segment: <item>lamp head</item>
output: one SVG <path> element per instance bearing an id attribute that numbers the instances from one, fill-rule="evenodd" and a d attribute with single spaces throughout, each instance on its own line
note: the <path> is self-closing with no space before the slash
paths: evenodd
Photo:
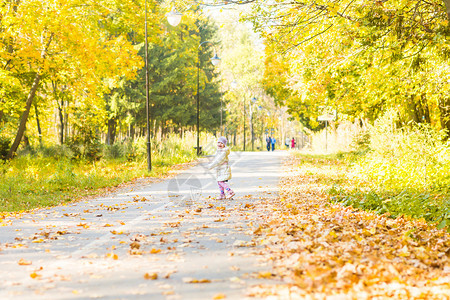
<path id="1" fill-rule="evenodd" d="M 211 57 L 211 61 L 214 66 L 218 66 L 220 64 L 221 60 L 217 55 L 216 53 L 212 59 Z"/>
<path id="2" fill-rule="evenodd" d="M 181 22 L 182 14 L 183 13 L 178 12 L 174 7 L 167 15 L 167 19 L 169 24 L 172 26 L 176 26 Z"/>

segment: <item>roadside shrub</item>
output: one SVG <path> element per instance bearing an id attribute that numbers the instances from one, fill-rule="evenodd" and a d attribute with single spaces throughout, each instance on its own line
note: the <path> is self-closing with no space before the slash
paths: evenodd
<path id="1" fill-rule="evenodd" d="M 450 192 L 450 145 L 444 141 L 445 134 L 423 124 L 415 125 L 410 128 L 395 129 L 394 124 L 396 120 L 395 114 L 388 114 L 378 122 L 370 130 L 370 151 L 355 164 L 354 169 L 359 176 L 374 186 L 381 187 L 386 190 L 397 191 L 408 190 L 416 192 L 422 192 L 433 191 L 446 193 Z"/>
<path id="2" fill-rule="evenodd" d="M 2 136 L 0 136 L 0 158 L 1 160 L 5 160 L 10 149 L 11 141 L 10 139 Z"/>
<path id="3" fill-rule="evenodd" d="M 357 153 L 359 153 L 364 154 L 370 150 L 370 132 L 366 130 L 367 131 L 362 131 L 357 134 L 352 141 L 351 148 Z"/>
<path id="4" fill-rule="evenodd" d="M 337 155 L 337 158 L 350 163 L 350 167 L 346 172 L 346 181 L 336 184 L 328 189 L 331 201 L 381 214 L 386 213 L 392 217 L 406 215 L 416 218 L 423 218 L 429 222 L 438 224 L 438 228 L 450 227 L 450 142 L 445 142 L 444 133 L 436 130 L 427 125 L 421 124 L 412 125 L 407 128 L 396 128 L 397 117 L 395 112 L 389 112 L 384 117 L 379 119 L 374 126 L 369 129 L 370 141 L 367 152 L 363 155 L 355 155 L 353 160 L 346 155 Z"/>
<path id="5" fill-rule="evenodd" d="M 103 152 L 103 157 L 109 159 L 115 159 L 123 157 L 124 153 L 123 149 L 123 145 L 118 143 L 116 143 L 112 145 L 104 145 L 103 147 L 102 154 Z"/>
<path id="6" fill-rule="evenodd" d="M 45 146 L 38 148 L 37 155 L 43 157 L 64 158 L 72 159 L 75 155 L 72 149 L 66 145 L 55 145 L 51 146 Z"/>
<path id="7" fill-rule="evenodd" d="M 100 138 L 95 135 L 90 135 L 81 137 L 77 135 L 67 140 L 66 144 L 74 154 L 74 158 L 83 158 L 91 161 L 98 160 L 102 157 L 102 145 L 100 141 Z"/>

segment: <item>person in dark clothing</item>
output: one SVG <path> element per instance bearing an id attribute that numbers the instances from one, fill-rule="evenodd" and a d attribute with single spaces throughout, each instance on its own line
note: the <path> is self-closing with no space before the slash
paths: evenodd
<path id="1" fill-rule="evenodd" d="M 271 139 L 268 135 L 266 138 L 266 145 L 267 151 L 270 151 L 271 143 Z"/>

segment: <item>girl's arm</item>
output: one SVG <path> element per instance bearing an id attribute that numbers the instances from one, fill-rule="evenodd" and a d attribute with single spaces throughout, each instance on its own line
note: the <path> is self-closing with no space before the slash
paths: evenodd
<path id="1" fill-rule="evenodd" d="M 208 165 L 208 168 L 211 169 L 219 165 L 224 162 L 226 156 L 226 152 L 224 151 L 220 151 L 215 157 L 213 161 Z"/>

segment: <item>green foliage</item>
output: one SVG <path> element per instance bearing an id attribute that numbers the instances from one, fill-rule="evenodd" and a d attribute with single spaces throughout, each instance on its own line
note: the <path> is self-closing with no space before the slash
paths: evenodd
<path id="1" fill-rule="evenodd" d="M 2 160 L 6 159 L 6 157 L 9 151 L 11 143 L 11 140 L 5 137 L 1 136 L 0 137 L 0 160 Z"/>
<path id="2" fill-rule="evenodd" d="M 183 17 L 182 24 L 176 27 L 171 27 L 158 43 L 153 43 L 148 46 L 149 68 L 150 117 L 155 123 L 155 131 L 171 128 L 184 128 L 196 125 L 197 73 L 197 55 L 200 54 L 199 84 L 200 100 L 200 117 L 202 130 L 216 130 L 220 124 L 220 107 L 221 95 L 217 81 L 218 74 L 217 69 L 210 63 L 210 59 L 213 55 L 213 45 L 209 43 L 204 44 L 199 50 L 199 44 L 204 41 L 213 41 L 217 29 L 210 20 L 197 17 L 199 12 L 193 11 Z M 105 96 L 106 106 L 109 120 L 114 120 L 116 128 L 121 129 L 131 127 L 146 127 L 145 68 L 140 68 L 136 79 L 128 80 L 121 80 L 119 85 Z M 135 46 L 144 61 L 145 54 L 143 43 Z"/>
<path id="3" fill-rule="evenodd" d="M 433 193 L 416 193 L 405 190 L 398 193 L 389 192 L 381 189 L 379 190 L 355 188 L 351 190 L 348 190 L 339 185 L 335 185 L 327 191 L 331 201 L 356 208 L 372 211 L 378 214 L 386 214 L 394 218 L 404 215 L 410 216 L 414 218 L 424 218 L 426 221 L 439 224 L 442 228 L 450 225 L 450 196 L 431 194 Z"/>
<path id="4" fill-rule="evenodd" d="M 450 123 L 449 73 L 448 64 L 450 49 L 447 39 L 450 31 L 449 16 L 446 11 L 450 2 L 441 0 L 425 1 L 354 1 L 350 0 L 336 1 L 329 0 L 321 1 L 308 0 L 296 2 L 277 1 L 269 5 L 264 1 L 256 1 L 253 13 L 248 16 L 254 23 L 254 27 L 261 33 L 266 45 L 266 74 L 263 82 L 266 92 L 282 100 L 289 108 L 290 113 L 311 130 L 318 130 L 320 124 L 314 120 L 321 114 L 322 106 L 337 109 L 341 120 L 364 119 L 372 123 L 390 109 L 394 108 L 400 115 L 399 123 L 405 125 L 411 122 L 431 124 L 435 129 L 447 129 L 450 133 Z"/>
<path id="5" fill-rule="evenodd" d="M 100 160 L 102 153 L 102 145 L 98 134 L 96 134 L 95 129 L 89 126 L 79 127 L 79 134 L 76 135 L 68 139 L 66 143 L 76 158 L 82 158 L 90 160 Z"/>
<path id="6" fill-rule="evenodd" d="M 426 125 L 414 125 L 410 128 L 404 127 L 400 129 L 394 128 L 398 117 L 394 111 L 379 119 L 370 131 L 370 152 L 353 167 L 360 177 L 374 186 L 381 186 L 387 190 L 397 191 L 408 190 L 417 192 L 438 191 L 449 194 L 450 188 L 450 148 L 448 142 L 444 141 L 444 133 L 437 131 Z"/>
<path id="7" fill-rule="evenodd" d="M 367 131 L 360 131 L 354 138 L 352 142 L 351 146 L 356 152 L 360 153 L 364 153 L 370 150 L 370 133 Z"/>

